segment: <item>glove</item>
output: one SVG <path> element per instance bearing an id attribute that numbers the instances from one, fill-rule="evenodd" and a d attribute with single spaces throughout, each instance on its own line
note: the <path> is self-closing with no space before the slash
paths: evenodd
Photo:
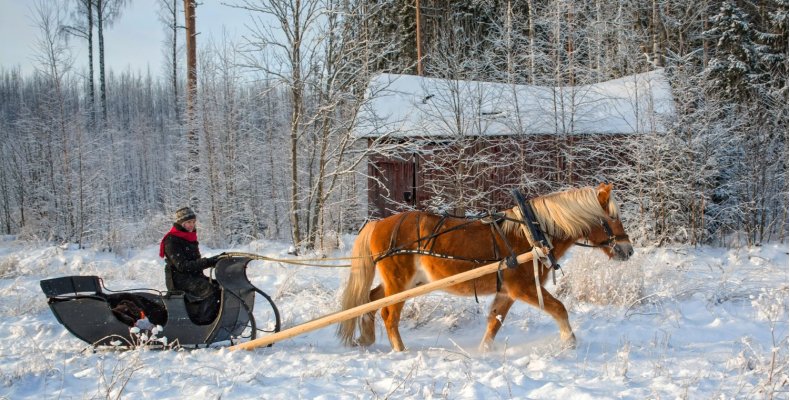
<path id="1" fill-rule="evenodd" d="M 220 255 L 216 255 L 214 256 L 205 258 L 206 261 L 204 265 L 203 269 L 215 267 L 220 258 Z"/>

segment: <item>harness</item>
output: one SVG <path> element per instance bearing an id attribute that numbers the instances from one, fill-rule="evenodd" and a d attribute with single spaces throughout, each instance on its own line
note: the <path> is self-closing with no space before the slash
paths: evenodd
<path id="1" fill-rule="evenodd" d="M 506 220 L 520 224 L 528 240 L 532 246 L 534 275 L 538 300 L 541 309 L 544 308 L 540 277 L 540 263 L 551 269 L 556 282 L 555 273 L 561 267 L 553 253 L 553 246 L 549 237 L 541 227 L 530 202 L 526 201 L 520 191 L 513 189 L 511 193 L 517 205 L 519 213 L 518 218 L 510 218 L 506 214 L 489 212 L 480 215 L 461 224 L 441 230 L 450 214 L 443 214 L 440 219 L 428 235 L 423 237 L 420 231 L 419 214 L 417 216 L 417 239 L 409 243 L 397 245 L 397 236 L 401 226 L 408 214 L 403 214 L 397 222 L 391 236 L 388 250 L 378 255 L 374 260 L 374 264 L 387 257 L 403 254 L 416 254 L 452 260 L 465 261 L 481 264 L 500 261 L 500 267 L 497 271 L 497 292 L 501 291 L 502 279 L 502 264 L 509 268 L 514 268 L 518 267 L 517 256 L 501 227 L 500 222 Z M 491 226 L 494 259 L 483 259 L 463 257 L 433 252 L 437 236 L 463 228 L 478 221 Z M 600 223 L 607 235 L 607 239 L 599 244 L 574 243 L 579 246 L 597 248 L 607 247 L 614 248 L 618 240 L 629 240 L 628 235 L 615 235 L 605 219 L 601 219 Z M 502 239 L 508 254 L 502 258 L 496 240 L 496 235 Z M 417 243 L 417 249 L 407 248 Z M 479 302 L 475 286 L 475 300 Z M 547 253 L 542 252 L 544 248 L 549 249 Z"/>
<path id="2" fill-rule="evenodd" d="M 520 223 L 522 222 L 508 217 L 503 213 L 486 212 L 458 225 L 442 230 L 447 219 L 454 216 L 447 214 L 442 214 L 439 220 L 428 235 L 423 237 L 420 231 L 420 214 L 417 214 L 417 239 L 409 243 L 397 245 L 397 236 L 401 226 L 408 214 L 403 214 L 397 222 L 392 232 L 388 249 L 374 258 L 374 263 L 391 256 L 406 254 L 414 254 L 452 260 L 472 262 L 478 264 L 486 264 L 494 262 L 499 262 L 509 268 L 514 268 L 518 267 L 517 256 L 501 227 L 499 223 L 504 220 Z M 491 226 L 492 247 L 494 258 L 476 258 L 464 257 L 434 252 L 435 241 L 437 237 L 450 232 L 464 228 L 478 221 Z M 500 254 L 500 250 L 496 240 L 496 236 L 502 239 L 508 254 L 503 258 Z M 496 274 L 497 279 L 496 284 L 497 292 L 501 291 L 503 279 L 501 273 L 503 269 L 499 268 Z M 479 303 L 475 283 L 473 281 L 475 301 Z M 407 248 L 416 243 L 417 249 Z"/>
<path id="3" fill-rule="evenodd" d="M 408 214 L 403 214 L 398 221 L 393 229 L 388 250 L 380 254 L 374 259 L 374 263 L 388 257 L 404 254 L 413 254 L 430 256 L 439 258 L 478 263 L 489 263 L 504 260 L 498 255 L 499 250 L 494 241 L 493 249 L 494 249 L 495 258 L 473 258 L 457 256 L 433 252 L 435 240 L 438 236 L 457 230 L 462 229 L 469 225 L 479 221 L 492 225 L 492 229 L 500 236 L 511 254 L 505 258 L 508 268 L 514 268 L 518 265 L 515 262 L 516 255 L 498 223 L 506 218 L 504 214 L 492 213 L 485 213 L 463 223 L 447 229 L 441 230 L 447 219 L 454 216 L 447 214 L 441 215 L 440 219 L 429 234 L 425 237 L 421 236 L 419 220 L 419 213 L 416 225 L 418 230 L 417 235 L 417 239 L 408 243 L 397 245 L 397 236 L 401 226 Z M 416 243 L 418 248 L 414 249 L 406 248 Z M 512 258 L 510 262 L 506 261 Z"/>

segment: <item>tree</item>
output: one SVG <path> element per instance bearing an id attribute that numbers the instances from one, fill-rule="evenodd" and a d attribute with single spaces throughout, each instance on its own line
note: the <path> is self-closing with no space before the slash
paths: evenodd
<path id="1" fill-rule="evenodd" d="M 195 0 L 184 0 L 185 25 L 186 29 L 187 69 L 187 83 L 186 87 L 187 95 L 187 108 L 186 112 L 187 124 L 187 136 L 188 160 L 189 164 L 187 172 L 187 181 L 190 192 L 197 186 L 198 176 L 200 171 L 199 166 L 199 139 L 197 131 L 196 103 L 197 101 L 197 33 L 195 23 L 195 16 L 197 4 Z M 190 194 L 189 202 L 195 207 L 199 204 L 198 198 L 194 192 Z"/>
<path id="2" fill-rule="evenodd" d="M 753 74 L 757 61 L 757 49 L 752 37 L 754 33 L 745 13 L 731 2 L 727 1 L 722 4 L 718 14 L 713 16 L 710 20 L 712 25 L 704 34 L 716 42 L 716 50 L 715 55 L 709 62 L 705 71 L 707 78 L 711 80 L 712 86 L 722 97 L 737 100 L 742 100 L 749 96 Z"/>
<path id="3" fill-rule="evenodd" d="M 291 240 L 297 249 L 302 243 L 301 204 L 299 164 L 299 144 L 305 118 L 305 79 L 313 64 L 311 57 L 316 53 L 309 42 L 305 41 L 305 35 L 316 29 L 320 15 L 320 2 L 311 0 L 300 0 L 278 1 L 262 0 L 258 1 L 246 0 L 239 3 L 238 7 L 257 13 L 261 13 L 272 17 L 284 36 L 278 38 L 269 27 L 259 20 L 255 21 L 254 32 L 255 42 L 250 43 L 257 51 L 270 52 L 270 56 L 282 62 L 281 69 L 275 69 L 265 65 L 259 65 L 256 59 L 249 60 L 254 67 L 265 70 L 267 74 L 276 77 L 290 92 L 290 105 L 291 110 L 289 134 L 290 173 L 290 185 L 289 216 L 291 228 Z"/>
<path id="4" fill-rule="evenodd" d="M 41 33 L 36 42 L 38 51 L 36 59 L 38 63 L 37 72 L 46 86 L 45 99 L 37 110 L 38 120 L 37 131 L 44 136 L 45 156 L 42 161 L 46 170 L 45 178 L 51 192 L 41 199 L 49 208 L 54 218 L 47 222 L 54 224 L 58 228 L 56 237 L 61 240 L 72 240 L 81 236 L 81 232 L 77 232 L 79 215 L 75 209 L 75 197 L 72 165 L 74 158 L 73 127 L 66 90 L 67 76 L 73 63 L 71 55 L 61 33 L 64 20 L 59 10 L 42 1 L 35 4 L 36 21 Z"/>
<path id="5" fill-rule="evenodd" d="M 70 34 L 85 39 L 88 47 L 88 80 L 87 78 L 89 101 L 88 108 L 90 115 L 91 127 L 95 122 L 95 99 L 93 49 L 94 4 L 94 0 L 74 0 L 76 9 L 72 18 L 76 24 L 63 27 Z"/>
<path id="6" fill-rule="evenodd" d="M 760 243 L 770 237 L 776 225 L 784 225 L 785 212 L 775 212 L 775 205 L 783 204 L 787 196 L 777 195 L 787 185 L 784 180 L 774 179 L 787 174 L 787 136 L 786 119 L 787 97 L 786 84 L 772 72 L 779 68 L 786 67 L 786 40 L 778 40 L 773 34 L 764 32 L 752 22 L 753 18 L 730 1 L 723 3 L 718 13 L 711 18 L 711 28 L 704 34 L 716 43 L 713 56 L 703 72 L 709 93 L 721 103 L 719 118 L 724 119 L 737 115 L 733 128 L 738 156 L 728 165 L 734 194 L 738 200 L 738 209 L 740 213 L 740 229 L 749 243 Z M 785 5 L 774 8 L 778 15 L 787 15 Z M 774 89 L 776 82 L 785 87 L 777 93 Z M 776 115 L 783 116 L 777 121 Z"/>
<path id="7" fill-rule="evenodd" d="M 258 73 L 274 87 L 281 87 L 287 91 L 289 99 L 285 105 L 290 115 L 288 119 L 288 203 L 291 239 L 296 249 L 304 247 L 321 247 L 321 241 L 328 230 L 326 220 L 347 199 L 338 199 L 344 183 L 356 174 L 356 168 L 365 158 L 365 152 L 360 152 L 351 133 L 360 107 L 365 102 L 364 89 L 374 65 L 379 65 L 389 48 L 386 39 L 375 37 L 368 29 L 367 18 L 381 11 L 384 6 L 369 6 L 366 1 L 355 2 L 303 0 L 281 1 L 250 1 L 240 1 L 237 7 L 253 12 L 254 24 L 245 53 L 245 65 Z M 277 22 L 277 32 L 262 21 L 265 17 Z"/>
<path id="8" fill-rule="evenodd" d="M 160 79 L 147 72 L 100 71 L 103 86 L 95 101 L 102 102 L 101 129 L 92 129 L 91 79 L 74 74 L 56 9 L 47 3 L 37 54 L 38 72 L 0 71 L 0 231 L 17 235 L 98 246 L 112 251 L 156 241 L 172 210 L 183 205 L 186 196 L 201 200 L 205 224 L 201 235 L 212 244 L 240 243 L 257 237 L 290 238 L 297 250 L 331 248 L 340 232 L 353 232 L 363 218 L 358 196 L 367 182 L 388 179 L 390 171 L 367 169 L 367 156 L 413 161 L 432 174 L 414 183 L 418 194 L 431 190 L 446 199 L 433 205 L 458 212 L 511 204 L 506 191 L 515 186 L 535 195 L 571 186 L 614 180 L 631 237 L 649 243 L 758 243 L 787 238 L 788 170 L 787 1 L 773 0 L 753 3 L 675 0 L 605 2 L 512 0 L 499 2 L 458 2 L 420 1 L 423 60 L 428 76 L 445 78 L 443 91 L 419 106 L 444 126 L 444 138 L 405 146 L 378 115 L 359 112 L 375 102 L 387 80 L 376 73 L 413 71 L 416 60 L 415 1 L 327 0 L 243 1 L 253 21 L 245 47 L 208 41 L 201 48 L 200 66 L 195 69 L 194 109 L 187 114 L 179 99 L 189 76 L 180 72 L 180 1 L 160 0 L 167 31 L 167 75 Z M 610 104 L 604 99 L 585 100 L 594 83 L 652 70 L 663 65 L 675 98 L 676 114 L 665 119 L 652 113 L 651 103 L 635 104 L 636 134 L 611 139 L 582 128 L 597 116 L 585 111 L 591 103 Z M 113 21 L 111 8 L 127 1 L 84 0 L 72 3 L 71 35 L 89 43 Z M 494 119 L 509 136 L 496 142 L 480 135 Z M 640 88 L 635 75 L 613 97 L 631 100 Z M 380 136 L 359 140 L 351 132 L 367 125 L 379 130 Z M 491 98 L 508 102 L 507 116 L 486 107 Z M 530 114 L 533 99 L 544 105 Z M 487 83 L 506 83 L 493 92 Z M 489 181 L 513 182 L 493 188 Z M 538 123 L 546 134 L 535 135 Z"/>
<path id="9" fill-rule="evenodd" d="M 179 13 L 178 0 L 160 0 L 161 13 L 160 18 L 166 29 L 168 36 L 165 42 L 165 53 L 167 61 L 167 65 L 173 100 L 172 102 L 175 121 L 180 122 L 181 117 L 179 91 L 178 66 L 178 58 L 179 48 L 178 41 L 179 31 L 183 26 L 178 24 L 178 15 Z"/>
<path id="10" fill-rule="evenodd" d="M 109 28 L 120 16 L 122 8 L 127 4 L 128 0 L 85 0 L 95 2 L 94 7 L 96 15 L 98 40 L 99 40 L 99 67 L 100 93 L 103 121 L 107 122 L 107 97 L 104 50 L 104 32 L 105 28 Z"/>

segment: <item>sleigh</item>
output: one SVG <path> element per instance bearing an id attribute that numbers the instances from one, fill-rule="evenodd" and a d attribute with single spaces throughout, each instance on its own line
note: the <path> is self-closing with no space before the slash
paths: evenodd
<path id="1" fill-rule="evenodd" d="M 215 318 L 209 324 L 196 324 L 189 315 L 183 292 L 163 292 L 147 289 L 124 291 L 112 291 L 104 287 L 102 280 L 96 276 L 69 276 L 44 280 L 39 283 L 47 298 L 50 308 L 58 321 L 74 336 L 94 346 L 131 346 L 140 342 L 140 336 L 135 333 L 126 315 L 118 313 L 119 305 L 129 301 L 140 308 L 151 323 L 161 325 L 162 330 L 156 335 L 160 338 L 167 338 L 167 342 L 189 347 L 201 347 L 220 342 L 238 342 L 245 339 L 254 340 L 259 332 L 271 333 L 280 331 L 280 318 L 278 309 L 270 297 L 250 283 L 246 275 L 247 265 L 252 259 L 241 257 L 230 257 L 219 260 L 215 268 L 215 278 L 221 289 L 219 309 Z M 263 315 L 265 329 L 260 329 L 253 314 L 256 292 L 268 303 L 259 307 L 258 316 Z"/>

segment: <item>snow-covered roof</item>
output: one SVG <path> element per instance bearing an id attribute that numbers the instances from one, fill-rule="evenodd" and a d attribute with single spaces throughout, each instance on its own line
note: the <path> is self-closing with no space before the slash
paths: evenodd
<path id="1" fill-rule="evenodd" d="M 398 137 L 413 136 L 492 136 L 524 134 L 635 134 L 666 131 L 659 116 L 674 113 L 674 105 L 669 84 L 662 69 L 590 85 L 569 87 L 549 87 L 441 79 L 397 74 L 380 74 L 373 77 L 367 89 L 367 101 L 361 112 L 354 133 L 357 137 L 376 137 L 387 135 Z"/>

